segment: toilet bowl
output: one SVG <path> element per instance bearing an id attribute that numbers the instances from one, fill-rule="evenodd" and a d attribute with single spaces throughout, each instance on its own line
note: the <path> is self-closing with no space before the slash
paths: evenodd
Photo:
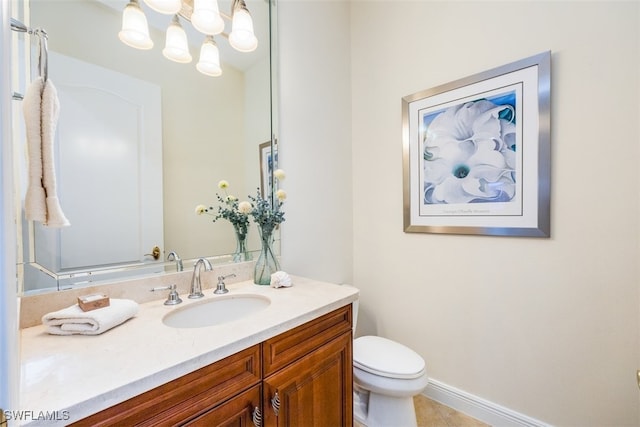
<path id="1" fill-rule="evenodd" d="M 423 391 L 429 383 L 423 358 L 406 346 L 385 338 L 376 336 L 363 336 L 354 340 L 353 344 L 354 384 L 354 417 L 357 422 L 368 427 L 388 426 L 393 427 L 413 427 L 417 426 L 413 397 Z"/>
<path id="2" fill-rule="evenodd" d="M 354 400 L 353 409 L 355 422 L 367 427 L 417 427 L 417 423 L 413 399 L 428 386 L 425 360 L 410 348 L 387 338 L 369 335 L 356 338 L 353 342 L 353 378 Z M 353 324 L 353 335 L 355 335 L 358 318 L 359 300 L 352 302 Z"/>

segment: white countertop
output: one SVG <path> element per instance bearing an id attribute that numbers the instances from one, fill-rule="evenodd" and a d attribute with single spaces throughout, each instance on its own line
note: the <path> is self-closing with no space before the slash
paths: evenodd
<path id="1" fill-rule="evenodd" d="M 21 375 L 20 406 L 28 418 L 24 423 L 30 425 L 62 426 L 114 405 L 233 354 L 352 302 L 358 298 L 358 289 L 294 276 L 292 287 L 275 289 L 268 286 L 258 286 L 249 281 L 228 285 L 229 292 L 225 297 L 235 294 L 259 294 L 269 298 L 272 302 L 267 308 L 244 318 L 216 326 L 187 329 L 172 328 L 163 324 L 162 319 L 165 314 L 179 308 L 208 299 L 217 298 L 212 289 L 205 290 L 205 298 L 191 301 L 182 294 L 183 303 L 176 306 L 164 306 L 164 299 L 142 304 L 136 317 L 100 335 L 94 336 L 59 336 L 47 334 L 43 325 L 21 330 Z M 50 414 L 56 410 L 58 420 L 32 421 L 42 411 Z"/>

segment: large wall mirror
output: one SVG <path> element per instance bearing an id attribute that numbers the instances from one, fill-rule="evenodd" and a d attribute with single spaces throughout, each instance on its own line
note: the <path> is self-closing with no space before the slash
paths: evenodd
<path id="1" fill-rule="evenodd" d="M 39 223 L 25 220 L 24 199 L 29 179 L 23 115 L 14 109 L 14 127 L 18 232 L 19 286 L 24 293 L 54 291 L 137 275 L 176 271 L 177 264 L 166 259 L 172 250 L 181 257 L 186 270 L 192 259 L 207 257 L 218 263 L 232 262 L 237 240 L 232 225 L 225 220 L 214 221 L 212 216 L 196 215 L 196 205 L 217 206 L 218 181 L 225 180 L 229 183 L 228 193 L 243 201 L 264 186 L 265 157 L 277 156 L 274 69 L 275 2 L 265 0 L 245 0 L 252 17 L 259 48 L 245 54 L 232 49 L 226 36 L 232 24 L 225 18 L 225 33 L 215 36 L 223 72 L 217 78 L 201 74 L 196 68 L 204 35 L 194 30 L 190 21 L 180 18 L 190 44 L 191 63 L 177 63 L 164 58 L 165 32 L 173 17 L 152 11 L 143 1 L 138 2 L 147 17 L 154 46 L 151 50 L 137 50 L 122 43 L 118 37 L 127 0 L 24 0 L 27 26 L 44 29 L 48 36 L 48 77 L 57 89 L 60 105 L 56 147 L 57 191 L 63 210 L 72 226 L 63 228 L 42 227 Z M 13 57 L 25 83 L 38 76 L 36 40 L 25 35 L 23 40 L 31 46 L 31 55 L 15 48 L 15 54 L 26 58 Z M 252 223 L 248 239 L 249 251 L 259 251 L 258 231 Z M 231 0 L 218 0 L 220 12 L 231 16 Z"/>

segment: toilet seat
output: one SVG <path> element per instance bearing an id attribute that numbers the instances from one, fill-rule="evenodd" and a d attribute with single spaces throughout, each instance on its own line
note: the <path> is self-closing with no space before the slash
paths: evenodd
<path id="1" fill-rule="evenodd" d="M 408 347 L 391 340 L 382 337 L 374 336 L 363 336 L 354 340 L 353 345 L 353 362 L 355 367 L 372 374 L 384 377 L 398 379 L 415 379 L 425 375 L 425 362 L 423 358 Z"/>

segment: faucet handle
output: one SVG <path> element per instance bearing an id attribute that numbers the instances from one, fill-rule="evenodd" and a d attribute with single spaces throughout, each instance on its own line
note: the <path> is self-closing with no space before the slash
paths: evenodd
<path id="1" fill-rule="evenodd" d="M 215 289 L 214 294 L 224 294 L 229 292 L 225 285 L 224 280 L 225 279 L 229 277 L 236 277 L 236 275 L 234 274 L 230 274 L 226 276 L 218 276 L 218 281 L 216 291 Z"/>
<path id="2" fill-rule="evenodd" d="M 177 291 L 177 287 L 174 283 L 172 285 L 160 287 L 155 287 L 149 290 L 152 292 L 164 290 L 170 290 L 167 299 L 164 303 L 164 305 L 176 305 L 182 302 Z"/>

